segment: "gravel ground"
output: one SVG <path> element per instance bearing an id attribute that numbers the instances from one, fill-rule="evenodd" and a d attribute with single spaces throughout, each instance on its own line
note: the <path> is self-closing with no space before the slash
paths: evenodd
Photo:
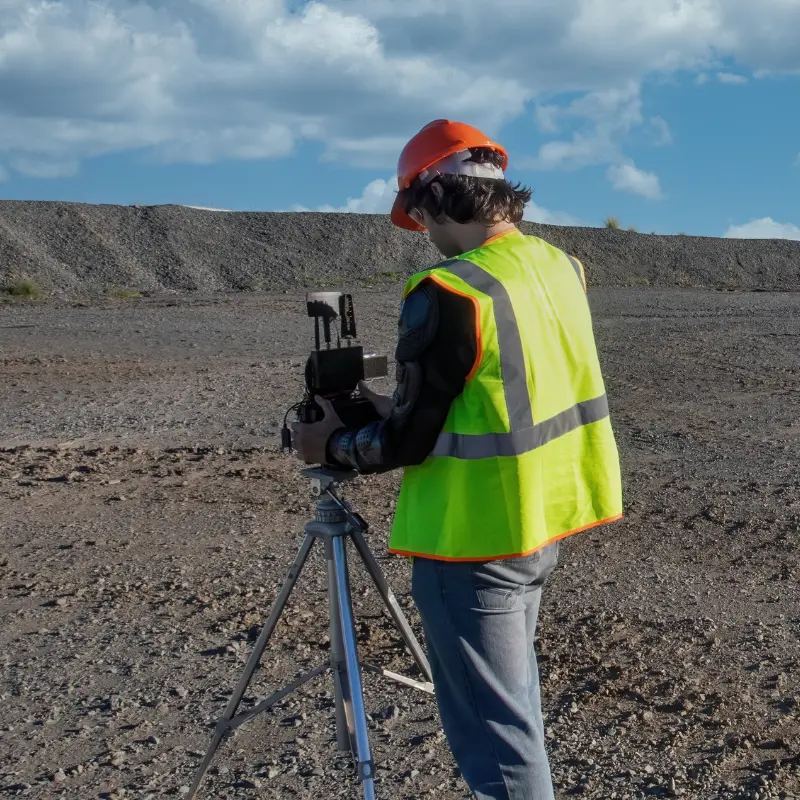
<path id="1" fill-rule="evenodd" d="M 0 644 L 4 674 L 0 708 L 0 796 L 128 799 L 182 796 L 300 542 L 314 500 L 297 461 L 279 452 L 278 435 L 284 409 L 299 397 L 301 368 L 312 340 L 300 293 L 250 293 L 136 300 L 91 308 L 52 304 L 0 306 L 0 500 L 3 547 L 0 556 Z M 570 538 L 544 599 L 539 644 L 548 741 L 559 798 L 800 798 L 800 672 L 798 423 L 800 299 L 790 294 L 595 289 L 590 296 L 624 467 L 626 515 L 623 523 Z M 349 761 L 334 750 L 330 677 L 320 677 L 270 712 L 251 721 L 220 749 L 202 796 L 219 798 L 358 797 Z M 367 673 L 365 691 L 381 798 L 466 798 L 430 698 Z M 314 551 L 248 695 L 251 703 L 327 657 L 324 560 Z M 419 621 L 409 597 L 409 565 L 385 551 L 399 475 L 359 478 L 342 492 L 372 525 L 368 538 L 419 636 Z M 351 560 L 361 658 L 412 676 L 418 674 L 356 560 Z M 399 290 L 395 288 L 357 291 L 356 311 L 364 341 L 379 352 L 391 352 Z"/>

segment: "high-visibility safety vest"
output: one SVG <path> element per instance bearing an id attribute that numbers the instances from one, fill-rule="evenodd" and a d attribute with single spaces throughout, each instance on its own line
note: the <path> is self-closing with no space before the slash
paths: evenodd
<path id="1" fill-rule="evenodd" d="M 623 511 L 619 459 L 595 342 L 582 264 L 552 245 L 514 229 L 476 249 L 412 276 L 405 287 L 404 297 L 426 278 L 473 301 L 476 321 L 477 357 L 462 394 L 454 401 L 433 450 L 422 464 L 405 468 L 388 550 L 397 554 L 445 560 L 480 561 L 526 555 L 566 536 L 621 519 Z"/>

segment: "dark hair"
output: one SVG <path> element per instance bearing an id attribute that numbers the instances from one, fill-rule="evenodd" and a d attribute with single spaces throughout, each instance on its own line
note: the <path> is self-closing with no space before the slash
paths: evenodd
<path id="1" fill-rule="evenodd" d="M 533 195 L 530 189 L 503 179 L 492 179 L 461 175 L 440 175 L 424 187 L 418 179 L 407 189 L 405 206 L 407 213 L 411 208 L 425 209 L 437 222 L 447 217 L 458 223 L 477 222 L 488 226 L 503 221 L 518 223 L 522 220 L 525 207 Z M 503 158 L 499 152 L 486 148 L 472 148 L 469 161 L 503 167 Z M 444 188 L 443 198 L 439 201 L 430 188 L 436 181 Z"/>

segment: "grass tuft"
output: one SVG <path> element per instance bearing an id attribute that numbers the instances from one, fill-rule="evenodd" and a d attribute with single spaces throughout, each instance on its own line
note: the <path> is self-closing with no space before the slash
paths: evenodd
<path id="1" fill-rule="evenodd" d="M 609 216 L 605 221 L 605 227 L 610 229 L 614 229 L 616 230 L 620 229 L 620 223 L 618 217 L 614 216 Z"/>
<path id="2" fill-rule="evenodd" d="M 44 293 L 42 289 L 36 281 L 29 279 L 19 279 L 5 287 L 3 291 L 7 294 L 16 297 L 31 299 L 35 300 L 43 297 Z"/>

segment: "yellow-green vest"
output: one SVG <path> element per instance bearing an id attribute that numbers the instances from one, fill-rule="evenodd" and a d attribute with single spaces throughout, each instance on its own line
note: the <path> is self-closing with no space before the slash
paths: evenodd
<path id="1" fill-rule="evenodd" d="M 479 354 L 462 393 L 453 403 L 433 451 L 421 465 L 405 468 L 390 543 L 390 552 L 447 560 L 488 560 L 529 554 L 563 537 L 620 519 L 623 511 L 620 466 L 585 290 L 585 279 L 581 263 L 543 240 L 513 230 L 474 250 L 412 276 L 405 287 L 404 297 L 427 277 L 448 290 L 470 298 L 475 310 Z"/>

